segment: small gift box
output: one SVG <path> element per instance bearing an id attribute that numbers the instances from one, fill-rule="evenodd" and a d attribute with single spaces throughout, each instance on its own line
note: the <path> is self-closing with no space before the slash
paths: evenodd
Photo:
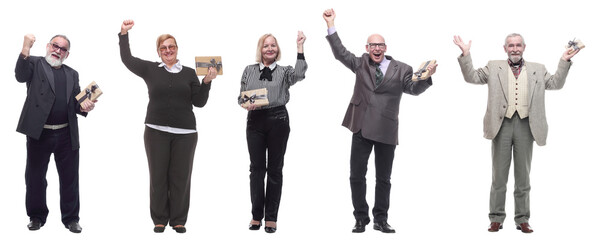
<path id="1" fill-rule="evenodd" d="M 265 88 L 260 88 L 262 89 L 258 89 L 241 92 L 239 100 L 239 104 L 243 105 L 242 106 L 242 107 L 247 108 L 250 104 L 254 104 L 258 107 L 265 106 L 269 104 L 268 97 L 267 99 L 268 90 Z"/>
<path id="2" fill-rule="evenodd" d="M 210 67 L 214 67 L 216 70 L 218 75 L 222 75 L 223 73 L 221 58 L 220 56 L 214 56 L 198 57 L 199 56 L 195 57 L 196 67 L 196 72 L 198 76 L 202 76 L 207 75 L 208 69 Z"/>
<path id="3" fill-rule="evenodd" d="M 427 69 L 428 66 L 436 64 L 436 60 L 431 60 L 421 64 L 417 71 L 414 72 L 412 77 L 412 81 L 416 81 L 428 79 L 431 75 L 430 71 L 428 70 Z"/>
<path id="4" fill-rule="evenodd" d="M 96 100 L 99 96 L 103 94 L 102 90 L 101 90 L 94 80 L 89 85 L 78 94 L 75 98 L 77 99 L 79 105 L 87 99 L 91 100 L 92 101 Z"/>
<path id="5" fill-rule="evenodd" d="M 578 39 L 574 39 L 574 40 L 568 42 L 568 45 L 564 48 L 570 49 L 569 54 L 572 54 L 572 52 L 578 50 L 578 49 L 582 49 L 586 46 Z"/>

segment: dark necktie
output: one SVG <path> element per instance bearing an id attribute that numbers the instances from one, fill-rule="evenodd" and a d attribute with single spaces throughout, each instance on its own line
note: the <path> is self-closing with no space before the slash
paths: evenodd
<path id="1" fill-rule="evenodd" d="M 376 66 L 376 71 L 375 75 L 376 79 L 375 86 L 378 87 L 381 83 L 383 79 L 384 76 L 382 71 L 381 70 L 379 66 L 381 65 L 377 63 Z"/>

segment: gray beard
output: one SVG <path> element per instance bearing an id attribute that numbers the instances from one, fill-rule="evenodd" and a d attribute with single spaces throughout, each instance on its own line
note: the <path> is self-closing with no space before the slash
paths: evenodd
<path id="1" fill-rule="evenodd" d="M 511 62 L 515 63 L 519 62 L 522 58 L 522 56 L 509 56 L 509 58 L 511 61 Z"/>
<path id="2" fill-rule="evenodd" d="M 47 54 L 45 58 L 45 59 L 48 63 L 50 65 L 53 67 L 60 67 L 62 64 L 63 60 L 59 58 L 60 59 L 54 59 L 52 56 L 52 54 Z"/>

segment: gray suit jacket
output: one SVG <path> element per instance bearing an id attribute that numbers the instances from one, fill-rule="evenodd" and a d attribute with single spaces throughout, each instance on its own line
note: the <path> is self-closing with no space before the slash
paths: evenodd
<path id="1" fill-rule="evenodd" d="M 27 97 L 25 101 L 17 127 L 17 131 L 35 139 L 39 139 L 42 133 L 44 124 L 49 115 L 55 100 L 55 89 L 54 76 L 51 67 L 43 57 L 29 56 L 26 60 L 22 54 L 18 58 L 15 70 L 15 75 L 18 82 L 26 83 L 27 87 Z M 75 96 L 80 93 L 78 72 L 66 65 L 62 65 L 66 76 L 68 115 L 68 120 L 72 146 L 73 150 L 79 149 L 79 143 L 78 124 L 76 114 L 77 113 L 86 117 L 87 113 L 81 112 Z"/>
<path id="2" fill-rule="evenodd" d="M 414 95 L 418 95 L 423 92 L 433 84 L 431 78 L 423 81 L 412 81 L 411 79 L 413 72 L 411 67 L 404 63 L 395 60 L 388 56 L 385 57 L 391 60 L 383 80 L 379 86 L 375 88 L 375 66 L 371 64 L 369 54 L 365 53 L 361 57 L 357 57 L 345 48 L 336 32 L 326 37 L 330 44 L 335 58 L 341 62 L 356 74 L 356 78 L 354 88 L 354 92 L 352 97 L 342 124 L 354 133 L 361 131 L 363 137 L 375 141 L 387 144 L 394 145 L 398 145 L 398 122 L 399 106 L 402 93 Z"/>
<path id="3" fill-rule="evenodd" d="M 488 97 L 487 108 L 484 120 L 484 137 L 488 139 L 493 139 L 498 133 L 507 110 L 508 100 L 508 70 L 509 66 L 506 60 L 501 60 L 489 61 L 486 67 L 475 70 L 472 63 L 470 55 L 466 56 L 460 55 L 458 59 L 465 81 L 474 84 L 488 84 Z M 532 134 L 536 142 L 540 146 L 545 145 L 548 131 L 545 109 L 545 89 L 561 89 L 564 85 L 568 71 L 572 63 L 561 59 L 556 72 L 553 76 L 547 71 L 544 65 L 525 61 L 528 83 L 529 111 L 529 121 Z"/>

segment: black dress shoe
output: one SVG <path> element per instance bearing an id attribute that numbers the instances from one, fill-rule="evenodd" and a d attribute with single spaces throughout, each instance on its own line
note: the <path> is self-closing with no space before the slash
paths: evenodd
<path id="1" fill-rule="evenodd" d="M 259 222 L 259 224 L 249 224 L 249 230 L 259 230 L 262 225 L 262 222 Z"/>
<path id="2" fill-rule="evenodd" d="M 384 233 L 395 233 L 395 230 L 386 222 L 388 221 L 380 221 L 378 222 L 374 222 L 374 230 L 376 230 L 380 231 Z"/>
<path id="3" fill-rule="evenodd" d="M 160 233 L 164 232 L 165 228 L 164 224 L 163 226 L 155 226 L 153 230 L 155 233 Z"/>
<path id="4" fill-rule="evenodd" d="M 36 218 L 32 218 L 34 219 L 31 219 L 29 224 L 27 225 L 28 229 L 32 231 L 39 230 L 42 226 L 42 224 L 40 220 Z"/>
<path id="5" fill-rule="evenodd" d="M 360 233 L 365 232 L 365 227 L 369 222 L 369 220 L 356 220 L 355 226 L 353 227 L 352 232 L 355 233 Z"/>
<path id="6" fill-rule="evenodd" d="M 66 228 L 68 228 L 70 232 L 77 233 L 81 233 L 82 229 L 78 222 L 74 221 L 73 221 L 68 224 L 67 224 Z"/>
<path id="7" fill-rule="evenodd" d="M 265 226 L 265 228 L 264 228 L 266 233 L 275 233 L 277 229 L 275 228 L 277 227 L 269 227 Z"/>
<path id="8" fill-rule="evenodd" d="M 178 233 L 184 233 L 186 232 L 186 228 L 183 226 L 179 227 L 173 227 L 174 230 Z"/>

